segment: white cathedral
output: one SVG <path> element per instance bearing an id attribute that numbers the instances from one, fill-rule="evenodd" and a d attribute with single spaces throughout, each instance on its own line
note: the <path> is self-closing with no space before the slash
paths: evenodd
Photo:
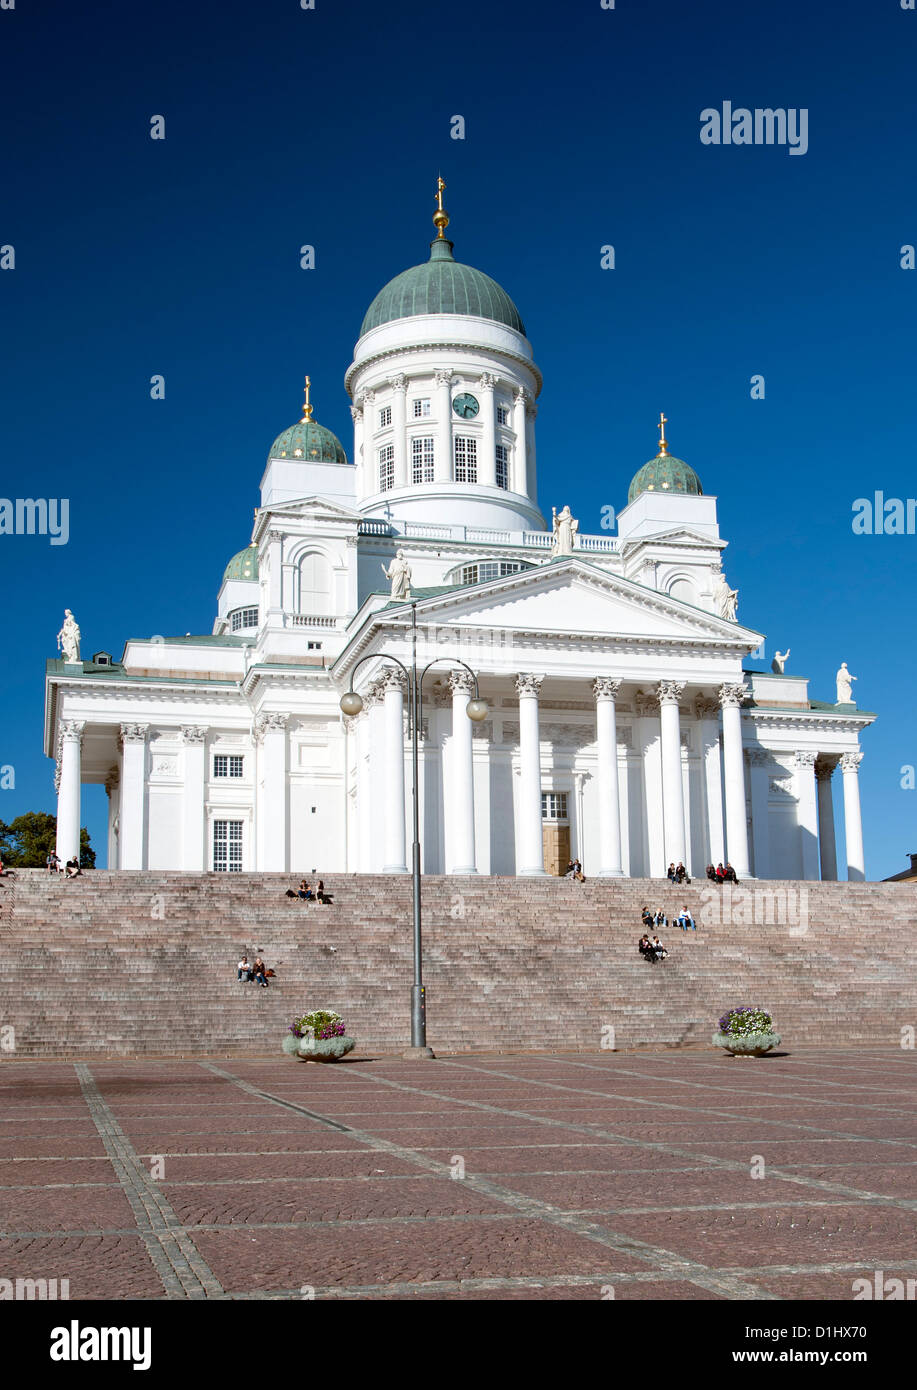
<path id="1" fill-rule="evenodd" d="M 736 594 L 725 581 L 716 504 L 692 468 L 669 452 L 661 417 L 659 453 L 635 473 L 615 533 L 581 533 L 565 507 L 549 529 L 537 502 L 535 417 L 542 379 L 517 306 L 492 278 L 454 259 L 440 185 L 429 260 L 394 277 L 369 305 L 345 380 L 354 426 L 352 463 L 340 441 L 314 419 L 307 388 L 303 418 L 279 434 L 269 451 L 251 542 L 226 565 L 211 635 L 127 640 L 120 662 L 103 652 L 83 662 L 73 641 L 46 668 L 45 750 L 57 762 L 58 852 L 64 860 L 78 851 L 82 782 L 104 783 L 109 797 L 108 867 L 122 870 L 407 872 L 412 814 L 412 749 L 406 681 L 394 659 L 426 670 L 419 723 L 418 799 L 424 872 L 542 876 L 579 857 L 587 875 L 662 877 L 671 862 L 702 876 L 706 863 L 731 862 L 739 878 L 837 879 L 833 787 L 842 782 L 846 877 L 864 878 L 858 775 L 860 731 L 874 718 L 848 699 L 835 704 L 809 699 L 807 677 L 743 669 L 763 635 L 736 620 Z M 474 686 L 471 667 L 488 710 L 482 720 L 467 717 Z M 351 687 L 363 698 L 359 715 L 343 715 L 340 702 Z"/>

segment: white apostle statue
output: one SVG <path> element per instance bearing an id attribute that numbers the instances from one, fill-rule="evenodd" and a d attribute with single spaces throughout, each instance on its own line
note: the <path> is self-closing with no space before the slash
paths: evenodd
<path id="1" fill-rule="evenodd" d="M 396 600 L 410 599 L 411 570 L 404 556 L 404 551 L 399 549 L 390 566 L 386 568 L 384 562 L 381 566 L 386 579 L 391 580 L 391 599 Z"/>
<path id="2" fill-rule="evenodd" d="M 80 662 L 80 629 L 73 616 L 71 610 L 66 609 L 64 622 L 57 638 L 58 648 L 62 653 L 65 663 L 74 664 Z"/>
<path id="3" fill-rule="evenodd" d="M 730 588 L 722 571 L 717 574 L 713 592 L 713 597 L 717 612 L 722 618 L 732 621 L 737 621 L 737 603 L 738 591 Z"/>
<path id="4" fill-rule="evenodd" d="M 559 514 L 554 507 L 552 510 L 553 520 L 552 557 L 573 555 L 574 537 L 578 530 L 578 521 L 573 518 L 569 506 L 565 505 Z"/>
<path id="5" fill-rule="evenodd" d="M 772 671 L 776 674 L 783 675 L 786 661 L 791 653 L 789 647 L 785 653 L 776 652 L 772 661 Z"/>
<path id="6" fill-rule="evenodd" d="M 843 662 L 836 675 L 837 697 L 836 704 L 853 704 L 852 682 L 858 678 L 849 673 L 846 662 Z"/>

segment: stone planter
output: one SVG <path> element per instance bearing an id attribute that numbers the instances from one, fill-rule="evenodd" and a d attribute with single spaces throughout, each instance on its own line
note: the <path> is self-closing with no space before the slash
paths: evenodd
<path id="1" fill-rule="evenodd" d="M 304 1038 L 300 1039 L 289 1033 L 283 1040 L 282 1047 L 284 1052 L 300 1061 L 327 1062 L 336 1061 L 350 1052 L 355 1048 L 356 1043 L 354 1038 L 343 1036 L 319 1040 Z"/>
<path id="2" fill-rule="evenodd" d="M 761 1057 L 780 1044 L 781 1039 L 779 1034 L 772 1032 L 761 1032 L 740 1036 L 717 1032 L 712 1037 L 713 1044 L 724 1049 L 732 1057 Z"/>

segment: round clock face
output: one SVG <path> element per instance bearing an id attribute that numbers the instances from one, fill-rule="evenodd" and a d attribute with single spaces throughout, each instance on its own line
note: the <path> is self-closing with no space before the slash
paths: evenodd
<path id="1" fill-rule="evenodd" d="M 480 408 L 477 400 L 471 393 L 462 393 L 453 400 L 453 409 L 458 416 L 464 419 L 471 419 L 476 416 Z"/>

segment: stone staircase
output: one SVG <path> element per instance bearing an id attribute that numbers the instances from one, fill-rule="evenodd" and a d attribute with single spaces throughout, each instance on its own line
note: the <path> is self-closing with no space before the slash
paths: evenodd
<path id="1" fill-rule="evenodd" d="M 770 1010 L 787 1047 L 827 1042 L 898 1045 L 903 1027 L 917 1024 L 917 937 L 912 886 L 898 884 L 750 883 L 731 895 L 701 882 L 675 890 L 660 880 L 589 880 L 423 877 L 424 960 L 429 1042 L 438 1051 L 597 1050 L 612 1037 L 617 1049 L 708 1044 L 718 1015 L 735 1004 L 760 1004 Z M 179 1056 L 276 1052 L 293 1016 L 322 1005 L 341 1012 L 362 1053 L 399 1051 L 410 1042 L 411 877 L 324 874 L 332 907 L 285 898 L 288 876 L 93 871 L 72 882 L 21 869 L 0 884 L 0 1060 L 45 1056 Z M 671 953 L 661 965 L 647 965 L 636 951 L 644 903 L 674 916 L 685 902 L 698 920 L 697 934 L 670 927 L 662 936 Z M 241 950 L 261 954 L 278 975 L 268 991 L 235 980 Z"/>

